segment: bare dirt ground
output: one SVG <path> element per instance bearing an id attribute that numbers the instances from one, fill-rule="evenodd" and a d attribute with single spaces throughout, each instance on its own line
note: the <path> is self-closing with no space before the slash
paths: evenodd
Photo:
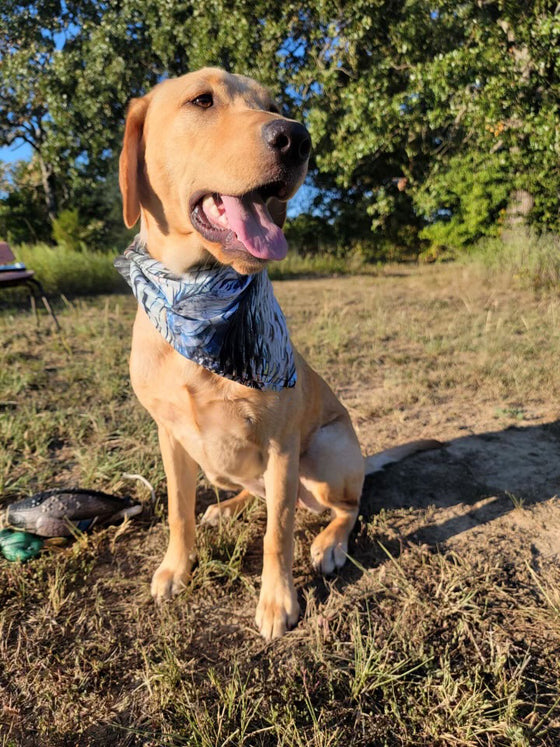
<path id="1" fill-rule="evenodd" d="M 439 450 L 415 456 L 400 464 L 388 466 L 382 475 L 368 477 L 364 499 L 364 512 L 406 508 L 414 510 L 414 515 L 395 524 L 395 532 L 404 541 L 436 546 L 442 544 L 457 551 L 483 555 L 496 554 L 516 560 L 528 547 L 535 563 L 560 560 L 560 501 L 557 496 L 560 483 L 560 424 L 554 423 L 538 426 L 510 427 L 503 430 L 452 439 Z"/>
<path id="2" fill-rule="evenodd" d="M 134 303 L 123 296 L 79 302 L 60 314 L 66 337 L 58 339 L 17 310 L 0 316 L 0 505 L 48 486 L 72 484 L 131 494 L 146 504 L 142 519 L 86 535 L 59 553 L 48 553 L 22 567 L 0 561 L 0 745 L 205 745 L 420 745 L 554 746 L 560 743 L 560 410 L 560 298 L 524 290 L 506 273 L 491 277 L 475 267 L 452 266 L 387 268 L 378 276 L 294 280 L 275 284 L 298 348 L 328 381 L 351 412 L 365 455 L 422 437 L 443 441 L 441 449 L 418 454 L 367 478 L 348 565 L 333 579 L 313 575 L 308 546 L 327 518 L 298 513 L 294 573 L 303 612 L 298 627 L 276 643 L 263 643 L 252 622 L 258 593 L 265 511 L 258 503 L 237 521 L 198 532 L 198 564 L 189 587 L 175 602 L 156 609 L 149 596 L 149 580 L 166 547 L 165 486 L 154 427 L 130 391 L 126 361 Z M 122 472 L 140 472 L 156 486 L 157 501 L 151 505 L 142 486 L 123 481 Z M 196 509 L 201 513 L 217 496 L 202 477 Z"/>

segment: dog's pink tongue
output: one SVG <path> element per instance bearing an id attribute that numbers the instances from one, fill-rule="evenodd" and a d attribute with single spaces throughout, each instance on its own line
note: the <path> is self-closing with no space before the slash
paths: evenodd
<path id="1" fill-rule="evenodd" d="M 285 258 L 288 250 L 288 246 L 282 230 L 274 223 L 263 200 L 254 194 L 250 194 L 240 198 L 225 195 L 221 195 L 222 200 L 230 228 L 234 231 L 238 239 L 245 247 L 249 253 L 258 258 L 268 260 L 280 260 Z"/>

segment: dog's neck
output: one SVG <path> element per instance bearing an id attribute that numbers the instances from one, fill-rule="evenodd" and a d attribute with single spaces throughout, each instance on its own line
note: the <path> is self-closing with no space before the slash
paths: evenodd
<path id="1" fill-rule="evenodd" d="M 203 246 L 194 230 L 187 232 L 179 232 L 168 229 L 164 231 L 154 216 L 142 209 L 140 231 L 137 237 L 144 247 L 149 247 L 149 254 L 160 262 L 171 271 L 177 275 L 181 275 L 188 272 L 197 267 L 215 264 L 214 258 Z"/>
<path id="2" fill-rule="evenodd" d="M 274 295 L 270 281 L 265 271 L 255 275 L 241 275 L 229 266 L 216 265 L 178 274 L 148 253 L 139 235 L 124 254 L 115 261 L 116 267 L 131 287 L 140 305 L 163 337 L 182 355 L 216 374 L 253 388 L 276 391 L 296 384 L 296 374 L 294 356 L 285 319 Z"/>

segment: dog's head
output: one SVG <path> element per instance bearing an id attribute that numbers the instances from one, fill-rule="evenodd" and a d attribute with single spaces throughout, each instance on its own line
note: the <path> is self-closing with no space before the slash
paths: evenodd
<path id="1" fill-rule="evenodd" d="M 286 201 L 295 194 L 305 178 L 311 145 L 309 134 L 303 125 L 281 116 L 268 91 L 251 79 L 212 68 L 206 69 L 162 82 L 144 97 L 131 100 L 128 112 L 119 175 L 125 224 L 131 228 L 141 215 L 143 232 L 150 253 L 178 272 L 209 259 L 208 254 L 242 273 L 259 272 L 269 261 L 285 258 L 287 245 L 281 230 L 286 214 Z"/>

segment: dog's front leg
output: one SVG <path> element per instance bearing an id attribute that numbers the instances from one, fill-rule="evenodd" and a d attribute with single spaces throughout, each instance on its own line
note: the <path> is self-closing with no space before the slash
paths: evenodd
<path id="1" fill-rule="evenodd" d="M 160 426 L 158 435 L 163 462 L 167 480 L 168 502 L 169 544 L 163 560 L 153 577 L 151 588 L 152 596 L 158 601 L 168 598 L 180 592 L 185 586 L 194 558 L 195 532 L 195 500 L 197 464 L 165 427 Z"/>
<path id="2" fill-rule="evenodd" d="M 263 570 L 261 591 L 256 613 L 256 623 L 264 638 L 269 639 L 281 636 L 289 628 L 296 624 L 299 614 L 299 607 L 292 574 L 294 539 L 294 518 L 299 480 L 299 439 L 294 439 L 294 443 L 282 446 L 275 445 L 271 447 L 267 468 L 264 475 L 267 511 L 267 527 L 264 539 Z"/>

